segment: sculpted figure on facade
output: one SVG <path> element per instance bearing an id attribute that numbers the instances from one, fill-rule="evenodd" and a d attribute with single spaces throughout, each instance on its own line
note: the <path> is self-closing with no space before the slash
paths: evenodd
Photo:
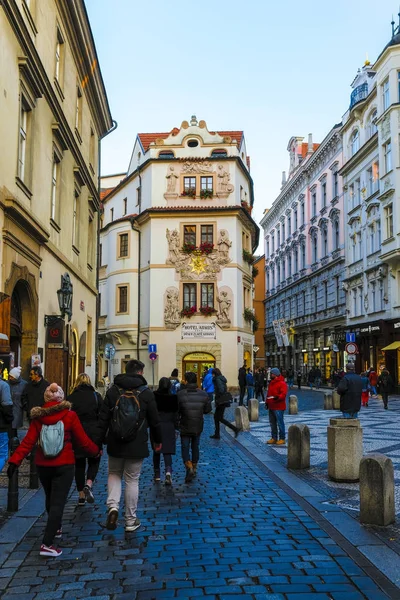
<path id="1" fill-rule="evenodd" d="M 223 325 L 227 326 L 231 324 L 230 315 L 230 310 L 232 302 L 228 295 L 228 293 L 226 290 L 222 290 L 217 296 L 218 307 L 217 318 L 217 323 L 223 326 Z"/>
<path id="2" fill-rule="evenodd" d="M 175 329 L 180 324 L 179 299 L 179 293 L 178 288 L 170 287 L 166 289 L 165 297 L 164 318 L 164 322 L 167 328 L 171 329 Z"/>
<path id="3" fill-rule="evenodd" d="M 168 181 L 167 184 L 167 193 L 175 193 L 176 189 L 177 181 L 179 177 L 176 173 L 174 169 L 174 166 L 170 165 L 166 177 Z"/>
<path id="4" fill-rule="evenodd" d="M 167 228 L 166 233 L 169 249 L 169 255 L 167 260 L 167 264 L 175 264 L 181 261 L 180 243 L 179 231 L 175 229 L 171 231 Z"/>
<path id="5" fill-rule="evenodd" d="M 218 182 L 217 187 L 217 192 L 220 194 L 229 194 L 234 191 L 233 185 L 229 183 L 230 181 L 230 175 L 228 171 L 224 165 L 219 165 L 217 173 Z"/>
<path id="6" fill-rule="evenodd" d="M 217 260 L 221 263 L 226 263 L 230 262 L 229 253 L 232 243 L 229 239 L 228 233 L 225 229 L 221 229 L 219 235 L 218 241 L 217 243 L 219 256 Z"/>

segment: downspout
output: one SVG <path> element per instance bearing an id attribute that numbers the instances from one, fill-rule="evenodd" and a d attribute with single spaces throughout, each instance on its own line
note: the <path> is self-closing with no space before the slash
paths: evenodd
<path id="1" fill-rule="evenodd" d="M 141 236 L 142 232 L 139 228 L 135 226 L 135 219 L 132 217 L 130 220 L 132 230 L 138 234 L 138 272 L 137 295 L 137 337 L 136 341 L 137 351 L 137 359 L 140 360 L 140 355 L 139 357 L 140 349 L 139 343 L 140 341 L 140 330 L 141 322 L 140 318 L 141 312 Z"/>
<path id="2" fill-rule="evenodd" d="M 99 366 L 98 361 L 98 350 L 99 346 L 98 331 L 100 312 L 99 296 L 97 293 L 96 304 L 96 313 L 95 336 L 95 385 L 97 388 L 98 374 L 98 370 Z M 113 120 L 113 124 L 111 129 L 101 137 L 98 140 L 98 194 L 100 200 L 101 178 L 101 142 L 106 136 L 115 131 L 118 126 L 117 122 Z M 99 270 L 100 266 L 98 262 L 100 251 L 100 208 L 98 212 L 97 231 L 97 249 L 96 288 L 98 293 L 99 287 Z"/>

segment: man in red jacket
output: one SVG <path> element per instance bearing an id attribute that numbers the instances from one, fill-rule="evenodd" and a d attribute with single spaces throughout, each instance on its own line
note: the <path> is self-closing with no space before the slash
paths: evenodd
<path id="1" fill-rule="evenodd" d="M 284 412 L 286 408 L 286 396 L 288 391 L 288 387 L 278 368 L 272 368 L 270 372 L 271 381 L 268 388 L 265 406 L 269 411 L 269 418 L 271 429 L 271 439 L 267 441 L 267 444 L 285 445 L 285 435 Z M 278 438 L 278 428 L 279 430 L 279 441 Z"/>

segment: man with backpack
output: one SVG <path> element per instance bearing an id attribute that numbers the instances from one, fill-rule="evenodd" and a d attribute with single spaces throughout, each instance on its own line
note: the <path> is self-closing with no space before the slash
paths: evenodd
<path id="1" fill-rule="evenodd" d="M 113 530 L 117 529 L 122 483 L 122 477 L 125 481 L 125 532 L 132 532 L 139 528 L 141 524 L 136 515 L 139 489 L 139 480 L 143 459 L 149 456 L 148 441 L 148 427 L 150 427 L 155 451 L 160 452 L 162 443 L 160 422 L 154 395 L 143 376 L 144 364 L 138 360 L 130 360 L 126 365 L 126 373 L 115 376 L 114 383 L 108 390 L 100 410 L 98 424 L 94 439 L 99 446 L 107 437 L 108 467 L 108 488 L 106 529 Z"/>

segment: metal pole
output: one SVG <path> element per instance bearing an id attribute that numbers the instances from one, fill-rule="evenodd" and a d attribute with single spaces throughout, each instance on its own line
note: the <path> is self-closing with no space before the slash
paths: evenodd
<path id="1" fill-rule="evenodd" d="M 35 462 L 36 455 L 36 451 L 37 447 L 35 445 L 30 454 L 30 463 L 29 484 L 29 488 L 32 489 L 38 489 L 39 487 L 39 481 L 36 466 L 36 460 Z"/>
<path id="2" fill-rule="evenodd" d="M 9 481 L 8 486 L 7 509 L 8 512 L 17 512 L 19 503 L 19 493 L 18 472 L 17 468 Z M 20 442 L 18 438 L 14 436 L 9 442 L 9 452 L 11 456 L 18 447 Z"/>
<path id="3" fill-rule="evenodd" d="M 154 359 L 152 362 L 152 375 L 153 389 L 153 391 L 155 386 L 154 373 Z"/>

